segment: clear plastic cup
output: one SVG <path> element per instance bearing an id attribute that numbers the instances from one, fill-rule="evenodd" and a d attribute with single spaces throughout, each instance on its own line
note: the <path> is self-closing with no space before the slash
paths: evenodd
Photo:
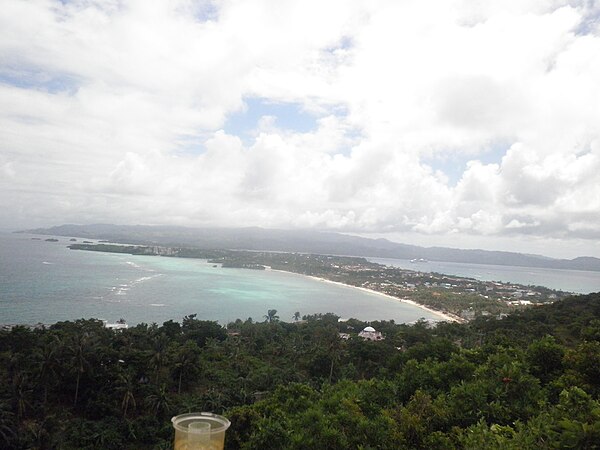
<path id="1" fill-rule="evenodd" d="M 172 422 L 175 429 L 175 437 L 174 450 L 222 450 L 224 447 L 224 442 L 225 432 L 230 425 L 230 421 L 222 416 L 205 412 L 191 413 L 179 415 L 172 418 Z"/>

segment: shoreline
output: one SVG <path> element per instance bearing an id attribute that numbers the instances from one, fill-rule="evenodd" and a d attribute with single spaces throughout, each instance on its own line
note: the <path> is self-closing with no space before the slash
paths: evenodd
<path id="1" fill-rule="evenodd" d="M 320 281 L 348 287 L 360 290 L 365 292 L 383 296 L 396 301 L 414 306 L 433 314 L 442 318 L 443 321 L 461 323 L 462 321 L 450 313 L 439 311 L 421 304 L 409 299 L 396 297 L 379 291 L 358 286 L 355 286 L 318 277 L 312 276 L 307 276 L 308 277 Z"/>
<path id="2" fill-rule="evenodd" d="M 310 275 L 306 275 L 294 272 L 276 269 L 273 269 L 267 266 L 266 270 L 276 272 L 289 273 L 313 279 L 320 282 L 324 282 L 360 290 L 372 294 L 383 296 L 389 299 L 414 306 L 440 317 L 442 322 L 443 321 L 458 323 L 463 323 L 464 321 L 460 318 L 449 312 L 439 311 L 424 305 L 418 303 L 412 300 L 404 298 L 395 297 L 389 294 L 381 292 L 371 289 L 344 283 Z"/>
<path id="3" fill-rule="evenodd" d="M 373 289 L 363 287 L 332 280 L 329 279 L 287 270 L 275 269 L 267 265 L 259 264 L 267 270 L 293 274 L 311 278 L 317 281 L 326 282 L 360 290 L 366 293 L 382 296 L 388 299 L 407 304 L 427 312 L 439 318 L 435 320 L 457 323 L 463 323 L 467 321 L 457 315 L 447 311 L 438 310 L 405 297 L 397 297 L 393 295 Z M 183 256 L 170 254 L 156 254 L 140 255 L 147 256 L 173 256 L 180 259 Z M 191 258 L 201 260 L 210 261 L 210 258 L 196 257 L 192 256 Z M 140 246 L 137 244 L 116 244 L 110 243 L 110 245 L 127 245 Z M 140 256 L 136 253 L 127 253 L 136 256 Z M 107 252 L 104 250 L 94 250 L 96 251 Z M 94 246 L 98 245 L 100 241 L 98 241 Z M 190 258 L 185 256 L 182 258 Z"/>

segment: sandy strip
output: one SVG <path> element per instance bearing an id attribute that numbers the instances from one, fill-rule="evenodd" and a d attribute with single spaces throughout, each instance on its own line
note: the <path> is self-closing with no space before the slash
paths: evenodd
<path id="1" fill-rule="evenodd" d="M 281 270 L 273 269 L 267 266 L 266 267 L 267 270 L 294 274 L 307 277 L 321 282 L 325 282 L 351 288 L 357 289 L 369 293 L 386 297 L 390 299 L 411 305 L 422 309 L 439 317 L 440 317 L 440 320 L 452 322 L 464 322 L 463 319 L 451 313 L 439 311 L 418 303 L 412 300 L 405 298 L 394 297 L 394 296 L 381 292 L 375 290 L 334 281 L 319 277 L 301 274 L 299 273 Z"/>

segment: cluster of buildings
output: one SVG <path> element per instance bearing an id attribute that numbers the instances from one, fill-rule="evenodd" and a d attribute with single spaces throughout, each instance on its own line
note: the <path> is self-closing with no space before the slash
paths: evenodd
<path id="1" fill-rule="evenodd" d="M 569 294 L 541 287 L 472 279 L 433 273 L 416 272 L 392 267 L 387 267 L 375 270 L 371 267 L 362 267 L 358 265 L 335 265 L 344 275 L 343 282 L 390 295 L 399 298 L 413 298 L 419 303 L 423 302 L 424 294 L 438 300 L 427 304 L 460 315 L 462 319 L 467 320 L 474 318 L 475 312 L 470 308 L 473 304 L 477 304 L 477 314 L 486 315 L 496 314 L 518 307 L 529 306 L 546 303 L 550 303 Z M 445 300 L 452 297 L 451 303 Z M 484 310 L 490 308 L 493 313 Z M 448 291 L 449 298 L 443 291 Z"/>
<path id="2" fill-rule="evenodd" d="M 380 341 L 385 339 L 382 333 L 376 330 L 370 326 L 368 326 L 358 333 L 358 336 L 364 340 L 371 341 Z M 344 340 L 347 340 L 351 338 L 351 334 L 347 333 L 339 333 L 339 337 Z"/>

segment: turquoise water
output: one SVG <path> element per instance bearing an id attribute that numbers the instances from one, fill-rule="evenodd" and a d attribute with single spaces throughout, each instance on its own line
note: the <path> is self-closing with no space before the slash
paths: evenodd
<path id="1" fill-rule="evenodd" d="M 381 264 L 398 267 L 410 270 L 425 272 L 434 272 L 457 276 L 474 278 L 479 280 L 508 282 L 526 285 L 543 286 L 564 291 L 584 294 L 600 291 L 600 272 L 573 270 L 550 269 L 538 268 L 492 265 L 445 262 L 432 261 L 428 262 L 413 262 L 406 260 L 383 258 L 367 258 L 371 261 Z"/>
<path id="2" fill-rule="evenodd" d="M 70 243 L 68 238 L 58 237 L 59 242 L 46 242 L 44 237 L 33 241 L 31 235 L 13 234 L 0 234 L 0 323 L 45 323 L 82 318 L 96 318 L 114 321 L 122 317 L 130 324 L 155 322 L 159 324 L 169 319 L 180 320 L 184 315 L 195 314 L 202 320 L 216 320 L 223 324 L 238 318 L 262 320 L 268 309 L 277 309 L 282 320 L 290 321 L 295 311 L 305 314 L 332 312 L 346 318 L 353 317 L 365 320 L 395 320 L 399 322 L 409 322 L 422 318 L 437 318 L 432 313 L 379 295 L 315 280 L 304 276 L 281 272 L 220 268 L 201 260 L 147 256 L 138 256 L 69 250 L 66 246 Z"/>

